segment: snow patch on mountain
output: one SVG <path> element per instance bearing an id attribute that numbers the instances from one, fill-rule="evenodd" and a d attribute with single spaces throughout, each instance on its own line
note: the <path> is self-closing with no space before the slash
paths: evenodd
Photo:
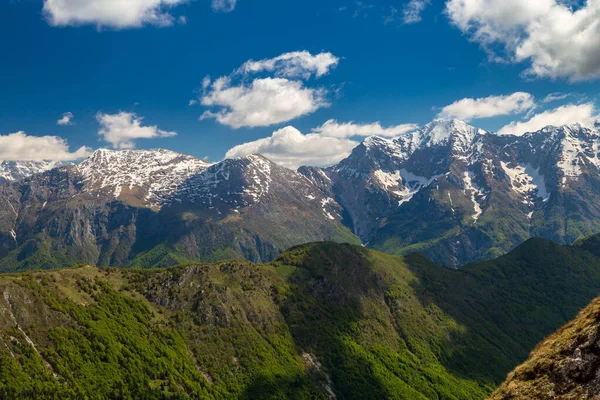
<path id="1" fill-rule="evenodd" d="M 582 170 L 580 165 L 580 161 L 579 157 L 580 153 L 577 143 L 570 141 L 565 141 L 563 144 L 563 157 L 557 165 L 563 171 L 563 175 L 561 183 L 565 186 L 569 178 L 576 178 L 582 174 Z"/>
<path id="2" fill-rule="evenodd" d="M 334 199 L 330 198 L 325 198 L 321 200 L 321 204 L 323 212 L 326 217 L 331 220 L 335 220 L 335 217 L 327 210 L 327 206 L 330 204 L 332 204 L 336 201 Z"/>
<path id="3" fill-rule="evenodd" d="M 501 162 L 501 166 L 510 179 L 512 189 L 524 197 L 523 198 L 522 202 L 529 205 L 533 205 L 533 199 L 540 198 L 545 202 L 549 199 L 550 195 L 547 191 L 544 176 L 539 173 L 539 168 L 535 168 L 530 164 L 520 164 L 513 167 L 504 162 Z"/>
<path id="4" fill-rule="evenodd" d="M 398 187 L 399 183 L 401 179 L 400 171 L 389 172 L 385 172 L 382 170 L 376 170 L 373 175 L 379 183 L 381 188 L 387 191 Z"/>
<path id="5" fill-rule="evenodd" d="M 424 188 L 427 187 L 445 174 L 435 175 L 430 178 L 419 176 L 405 169 L 402 169 L 398 171 L 403 180 L 403 187 L 401 190 L 393 192 L 396 195 L 400 197 L 399 206 L 411 200 L 415 194 Z"/>
<path id="6" fill-rule="evenodd" d="M 478 187 L 473 181 L 475 176 L 473 172 L 467 170 L 464 174 L 464 182 L 465 186 L 464 193 L 470 195 L 471 200 L 474 206 L 474 214 L 472 215 L 474 222 L 478 222 L 477 221 L 483 212 L 482 204 L 480 202 L 481 200 L 485 200 L 486 196 L 487 196 L 482 188 Z"/>

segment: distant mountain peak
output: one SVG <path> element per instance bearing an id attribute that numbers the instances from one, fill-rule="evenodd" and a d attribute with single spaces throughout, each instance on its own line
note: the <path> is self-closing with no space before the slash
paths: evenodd
<path id="1" fill-rule="evenodd" d="M 31 176 L 35 174 L 44 172 L 64 165 L 64 163 L 56 161 L 0 161 L 0 183 L 4 181 L 5 182 L 17 181 Z"/>
<path id="2" fill-rule="evenodd" d="M 244 162 L 250 164 L 260 164 L 279 165 L 263 155 L 258 153 L 254 153 L 256 154 L 251 154 L 244 156 L 231 159 L 227 159 L 223 161 L 225 162 L 231 160 Z"/>
<path id="3" fill-rule="evenodd" d="M 425 125 L 413 134 L 419 141 L 421 145 L 427 147 L 447 143 L 453 139 L 463 142 L 464 144 L 471 143 L 476 137 L 487 134 L 487 131 L 474 127 L 460 120 L 456 119 L 446 120 L 448 119 L 437 119 Z"/>
<path id="4" fill-rule="evenodd" d="M 393 140 L 391 139 L 385 138 L 378 136 L 374 135 L 368 137 L 363 140 L 362 144 L 367 147 L 374 146 L 379 146 L 383 145 L 384 146 L 393 145 Z"/>
<path id="5" fill-rule="evenodd" d="M 115 150 L 101 149 L 96 151 L 87 159 L 75 167 L 85 185 L 85 190 L 89 192 L 103 192 L 118 199 L 124 196 L 132 196 L 137 198 L 153 207 L 159 207 L 167 201 L 168 196 L 179 188 L 182 184 L 193 176 L 207 169 L 211 164 L 203 160 L 187 155 L 164 149 L 150 150 Z"/>

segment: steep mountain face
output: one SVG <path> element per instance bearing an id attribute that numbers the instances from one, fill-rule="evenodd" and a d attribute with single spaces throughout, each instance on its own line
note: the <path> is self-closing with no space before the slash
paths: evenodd
<path id="1" fill-rule="evenodd" d="M 597 126 L 574 125 L 548 128 L 521 136 L 498 135 L 475 128 L 456 120 L 446 121 L 438 120 L 416 131 L 393 140 L 372 137 L 367 139 L 346 159 L 336 166 L 322 170 L 330 180 L 328 188 L 346 212 L 355 233 L 371 247 L 393 253 L 419 251 L 437 261 L 449 266 L 459 266 L 471 261 L 491 258 L 504 253 L 530 237 L 543 237 L 562 243 L 571 243 L 578 238 L 600 231 L 600 161 L 598 157 L 599 135 Z"/>
<path id="2" fill-rule="evenodd" d="M 201 160 L 166 150 L 146 151 L 119 151 L 99 150 L 83 163 L 52 170 L 19 182 L 0 186 L 0 201 L 6 205 L 0 209 L 0 269 L 27 268 L 49 268 L 67 264 L 84 262 L 96 265 L 130 265 L 135 258 L 135 266 L 161 266 L 196 260 L 212 260 L 241 257 L 256 261 L 269 261 L 290 246 L 317 240 L 357 241 L 350 231 L 342 225 L 339 206 L 317 188 L 304 176 L 279 166 L 260 156 L 252 156 L 211 165 Z"/>
<path id="3" fill-rule="evenodd" d="M 0 161 L 0 184 L 3 183 L 17 181 L 35 174 L 44 172 L 61 166 L 63 164 L 59 162 L 50 162 L 20 161 Z"/>
<path id="4" fill-rule="evenodd" d="M 0 398 L 71 398 L 119 398 L 368 399 L 483 399 L 519 363 L 537 342 L 571 318 L 596 295 L 600 286 L 600 259 L 580 248 L 562 246 L 534 238 L 502 258 L 456 270 L 442 267 L 419 255 L 393 256 L 355 246 L 331 243 L 316 243 L 292 248 L 269 264 L 253 264 L 243 260 L 193 265 L 157 270 L 77 268 L 0 276 Z"/>
<path id="5" fill-rule="evenodd" d="M 559 399 L 564 400 L 587 399 L 597 399 L 600 395 L 600 357 L 599 353 L 600 345 L 600 300 L 598 297 L 573 320 L 539 344 L 531 354 L 529 359 L 510 373 L 505 381 L 489 399 L 495 400 L 512 399 L 533 399 L 546 400 Z"/>

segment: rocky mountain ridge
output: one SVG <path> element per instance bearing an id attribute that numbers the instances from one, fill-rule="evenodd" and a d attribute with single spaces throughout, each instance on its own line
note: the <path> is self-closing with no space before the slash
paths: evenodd
<path id="1" fill-rule="evenodd" d="M 472 261 L 488 259 L 505 253 L 530 237 L 542 237 L 566 244 L 600 230 L 600 136 L 597 125 L 578 124 L 560 127 L 550 127 L 520 136 L 500 135 L 477 128 L 457 120 L 436 120 L 415 131 L 393 139 L 368 137 L 342 162 L 328 168 L 302 167 L 297 171 L 286 169 L 257 154 L 212 164 L 196 158 L 166 150 L 99 150 L 81 164 L 62 167 L 3 187 L 4 201 L 12 205 L 0 214 L 0 259 L 26 243 L 31 232 L 53 238 L 57 235 L 78 236 L 77 240 L 62 238 L 61 243 L 95 242 L 95 246 L 105 241 L 122 243 L 124 236 L 134 245 L 142 235 L 154 246 L 167 246 L 171 255 L 180 250 L 173 243 L 185 246 L 184 254 L 199 257 L 244 256 L 256 261 L 270 259 L 288 246 L 312 240 L 342 239 L 355 240 L 348 232 L 348 228 L 367 246 L 391 253 L 401 254 L 418 251 L 445 265 L 456 267 Z M 94 221 L 112 218 L 115 209 L 127 209 L 129 214 L 120 217 L 113 228 L 119 239 L 108 233 L 102 223 L 75 222 L 82 214 L 71 216 L 68 230 L 66 222 L 49 222 L 54 218 L 64 218 L 66 206 L 76 204 Z M 219 237 L 208 252 L 191 250 L 193 246 L 207 247 L 200 237 L 205 234 Z M 138 218 L 152 220 L 152 229 L 139 230 Z M 107 258 L 120 264 L 134 256 L 128 252 L 126 256 Z M 137 254 L 149 254 L 145 244 Z M 166 229 L 178 232 L 173 239 Z"/>

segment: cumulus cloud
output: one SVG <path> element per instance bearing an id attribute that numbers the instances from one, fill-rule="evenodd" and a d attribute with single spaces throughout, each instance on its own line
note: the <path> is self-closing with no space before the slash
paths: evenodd
<path id="1" fill-rule="evenodd" d="M 98 133 L 103 139 L 117 149 L 128 149 L 135 148 L 135 139 L 141 139 L 160 138 L 176 136 L 176 133 L 162 130 L 155 126 L 142 126 L 143 118 L 138 116 L 134 113 L 122 112 L 115 114 L 108 114 L 98 113 L 96 117 L 98 122 L 102 126 Z"/>
<path id="2" fill-rule="evenodd" d="M 326 92 L 322 89 L 314 89 L 305 87 L 301 81 L 295 81 L 282 78 L 255 79 L 249 86 L 242 84 L 233 87 L 228 79 L 222 81 L 218 80 L 213 84 L 211 90 L 200 100 L 203 106 L 219 106 L 223 108 L 217 112 L 207 111 L 202 115 L 201 119 L 214 118 L 220 123 L 234 128 L 267 126 L 288 121 L 313 112 L 320 108 L 328 105 L 325 96 Z"/>
<path id="3" fill-rule="evenodd" d="M 22 131 L 6 135 L 0 135 L 0 160 L 5 161 L 70 161 L 88 157 L 91 153 L 91 149 L 86 147 L 82 147 L 71 153 L 67 141 L 59 137 L 53 136 L 31 136 Z"/>
<path id="4" fill-rule="evenodd" d="M 421 14 L 427 7 L 430 3 L 430 0 L 412 0 L 404 6 L 402 14 L 402 19 L 405 24 L 413 24 L 421 21 L 422 19 Z"/>
<path id="5" fill-rule="evenodd" d="M 535 132 L 547 126 L 559 126 L 578 123 L 590 123 L 598 118 L 594 104 L 590 103 L 576 105 L 570 104 L 536 114 L 526 121 L 515 121 L 501 128 L 498 133 L 505 134 L 512 134 L 521 135 L 528 132 Z"/>
<path id="6" fill-rule="evenodd" d="M 164 26 L 171 26 L 176 19 L 168 12 L 171 8 L 188 0 L 83 0 L 44 0 L 43 12 L 50 24 L 54 26 L 73 26 L 91 24 L 100 27 L 108 27 L 119 29 L 141 27 L 145 25 Z"/>
<path id="7" fill-rule="evenodd" d="M 326 122 L 322 125 L 312 130 L 312 132 L 323 136 L 341 138 L 347 138 L 357 136 L 370 136 L 374 135 L 386 137 L 395 137 L 414 130 L 418 128 L 418 125 L 414 124 L 403 124 L 395 126 L 391 126 L 386 128 L 382 127 L 379 122 L 368 124 L 356 124 L 352 122 L 346 123 L 339 123 L 335 120 L 331 119 Z"/>
<path id="8" fill-rule="evenodd" d="M 564 0 L 538 0 L 534 1 L 512 0 L 448 0 L 446 4 L 446 12 L 453 24 L 488 51 L 493 60 L 501 59 L 513 62 L 529 62 L 529 67 L 525 74 L 533 77 L 566 78 L 577 81 L 600 77 L 600 57 L 597 50 L 600 46 L 600 0 L 589 0 L 577 9 Z M 502 54 L 497 53 L 498 44 L 503 48 Z"/>
<path id="9" fill-rule="evenodd" d="M 234 128 L 267 126 L 285 122 L 313 112 L 329 105 L 327 99 L 328 91 L 323 88 L 307 87 L 307 82 L 312 76 L 321 77 L 338 64 L 338 59 L 329 53 L 322 53 L 314 56 L 304 51 L 283 54 L 275 58 L 246 62 L 229 76 L 221 77 L 213 81 L 208 77 L 204 78 L 200 103 L 206 107 L 214 107 L 202 115 L 201 119 L 214 118 L 220 123 Z M 260 73 L 266 73 L 274 76 L 254 76 Z"/>
<path id="10" fill-rule="evenodd" d="M 234 10 L 237 2 L 237 0 L 212 0 L 212 7 L 215 12 L 230 12 Z"/>
<path id="11" fill-rule="evenodd" d="M 466 98 L 455 102 L 443 108 L 438 116 L 445 118 L 457 118 L 465 121 L 469 121 L 473 119 L 484 118 L 522 113 L 535 107 L 534 98 L 531 94 L 523 92 L 517 92 L 510 95 L 500 96 L 491 96 L 483 98 Z"/>
<path id="12" fill-rule="evenodd" d="M 74 116 L 71 112 L 67 112 L 62 115 L 62 116 L 57 122 L 57 124 L 62 126 L 69 125 L 73 125 L 74 123 L 72 121 L 74 117 Z"/>
<path id="13" fill-rule="evenodd" d="M 289 168 L 295 169 L 302 165 L 325 166 L 334 164 L 347 157 L 358 143 L 348 139 L 333 137 L 329 137 L 314 133 L 303 134 L 291 125 L 276 131 L 269 137 L 236 146 L 227 152 L 226 158 L 242 157 L 251 154 L 261 154 L 279 164 Z"/>

